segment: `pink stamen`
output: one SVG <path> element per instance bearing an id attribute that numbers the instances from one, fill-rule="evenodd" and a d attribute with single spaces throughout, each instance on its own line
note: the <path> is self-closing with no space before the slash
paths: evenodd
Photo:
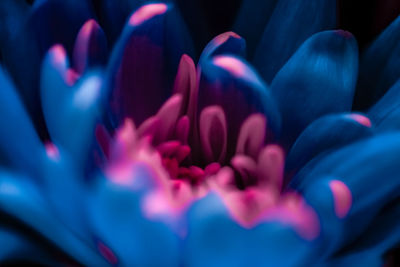
<path id="1" fill-rule="evenodd" d="M 162 3 L 156 3 L 152 4 L 148 4 L 141 7 L 133 14 L 129 20 L 129 24 L 133 26 L 135 26 L 139 25 L 148 20 L 158 15 L 164 14 L 167 10 L 168 8 L 166 4 Z"/>
<path id="2" fill-rule="evenodd" d="M 156 116 L 159 120 L 159 127 L 157 130 L 157 135 L 153 137 L 156 138 L 158 142 L 162 142 L 169 139 L 173 134 L 179 117 L 181 113 L 182 95 L 177 94 L 168 99 L 167 101 L 160 109 Z"/>
<path id="3" fill-rule="evenodd" d="M 225 156 L 227 147 L 227 127 L 226 120 L 224 112 L 221 107 L 217 106 L 211 106 L 206 108 L 201 112 L 200 119 L 200 137 L 203 151 L 206 161 L 210 163 L 213 162 L 222 162 Z"/>
<path id="4" fill-rule="evenodd" d="M 175 134 L 177 139 L 183 144 L 187 144 L 188 140 L 189 133 L 190 129 L 190 122 L 188 116 L 182 116 L 178 121 L 176 128 L 176 132 Z"/>
<path id="5" fill-rule="evenodd" d="M 277 145 L 268 145 L 261 151 L 259 156 L 258 163 L 258 168 L 259 178 L 261 182 L 265 182 L 270 183 L 276 186 L 280 190 L 282 185 L 284 166 L 284 153 L 282 149 Z"/>
<path id="6" fill-rule="evenodd" d="M 349 188 L 342 181 L 336 180 L 332 180 L 329 184 L 331 190 L 334 198 L 334 206 L 335 212 L 338 218 L 342 218 L 346 217 L 346 216 L 350 210 L 352 203 L 352 194 Z"/>
<path id="7" fill-rule="evenodd" d="M 242 178 L 246 185 L 250 185 L 253 181 L 251 181 L 252 178 L 256 178 L 257 174 L 257 165 L 255 161 L 250 157 L 243 155 L 237 155 L 232 158 L 231 163 L 232 167 L 237 171 L 239 172 Z"/>
<path id="8" fill-rule="evenodd" d="M 178 151 L 181 145 L 179 141 L 169 141 L 161 144 L 157 147 L 157 149 L 162 156 L 165 157 L 170 157 L 176 154 L 177 154 Z"/>
<path id="9" fill-rule="evenodd" d="M 159 118 L 157 117 L 151 117 L 149 118 L 141 124 L 137 131 L 138 135 L 143 137 L 148 136 L 152 137 L 156 135 L 156 133 L 160 127 L 160 125 L 161 123 Z"/>
<path id="10" fill-rule="evenodd" d="M 181 58 L 181 60 L 178 68 L 178 72 L 175 80 L 174 87 L 174 94 L 181 94 L 183 98 L 182 106 L 183 110 L 183 114 L 188 114 L 189 118 L 193 118 L 195 114 L 197 102 L 196 97 L 197 99 L 197 84 L 196 69 L 195 65 L 193 61 L 189 56 L 184 54 Z"/>
<path id="11" fill-rule="evenodd" d="M 239 135 L 236 150 L 236 154 L 245 154 L 250 156 L 254 158 L 257 158 L 259 152 L 263 145 L 264 145 L 266 132 L 266 117 L 260 114 L 253 114 L 248 117 L 242 125 Z"/>

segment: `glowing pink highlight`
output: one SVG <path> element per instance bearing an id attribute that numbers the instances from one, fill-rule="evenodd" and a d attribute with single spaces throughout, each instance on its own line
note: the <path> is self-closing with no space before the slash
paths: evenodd
<path id="1" fill-rule="evenodd" d="M 350 190 L 342 181 L 336 180 L 332 180 L 329 184 L 331 190 L 334 198 L 334 207 L 336 215 L 340 218 L 344 218 L 348 213 L 351 207 L 352 203 L 352 194 Z"/>
<path id="2" fill-rule="evenodd" d="M 167 10 L 168 8 L 166 4 L 162 3 L 154 3 L 156 4 L 151 4 L 145 5 L 139 8 L 131 17 L 129 21 L 129 25 L 135 26 L 139 25 L 148 20 L 158 15 L 164 14 Z"/>
<path id="3" fill-rule="evenodd" d="M 369 128 L 373 126 L 372 125 L 371 120 L 367 117 L 363 115 L 354 113 L 355 114 L 349 114 L 348 117 L 354 120 L 362 125 L 363 125 Z"/>
<path id="4" fill-rule="evenodd" d="M 220 67 L 226 70 L 236 77 L 241 78 L 245 77 L 247 67 L 246 66 L 243 62 L 236 58 L 228 56 L 217 56 L 212 60 L 215 65 Z"/>
<path id="5" fill-rule="evenodd" d="M 50 142 L 45 144 L 45 149 L 48 156 L 50 158 L 53 160 L 59 160 L 60 158 L 59 150 L 58 149 L 53 143 Z"/>
<path id="6" fill-rule="evenodd" d="M 58 65 L 61 65 L 66 66 L 67 55 L 65 50 L 63 46 L 59 44 L 56 44 L 51 48 L 50 53 L 52 53 L 53 58 L 53 62 Z"/>

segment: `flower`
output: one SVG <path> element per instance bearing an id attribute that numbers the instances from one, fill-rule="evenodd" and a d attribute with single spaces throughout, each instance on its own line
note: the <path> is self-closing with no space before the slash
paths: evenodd
<path id="1" fill-rule="evenodd" d="M 399 238 L 399 183 L 397 172 L 400 137 L 398 130 L 399 60 L 400 17 L 396 19 L 360 56 L 356 40 L 348 31 L 336 30 L 336 1 L 300 2 L 293 0 L 267 1 L 259 5 L 244 3 L 233 27 L 249 39 L 249 61 L 245 60 L 246 46 L 244 38 L 233 32 L 222 33 L 211 40 L 197 58 L 202 29 L 194 48 L 191 37 L 204 22 L 194 23 L 173 3 L 124 1 L 120 3 L 106 0 L 97 3 L 98 21 L 90 1 L 37 0 L 31 8 L 25 1 L 4 1 L 0 7 L 14 16 L 2 15 L 0 31 L 8 36 L 0 41 L 4 67 L 0 71 L 0 164 L 0 211 L 5 219 L 1 220 L 0 241 L 5 249 L 0 252 L 0 263 L 27 262 L 48 265 L 128 266 L 281 265 L 346 265 L 357 264 L 382 265 L 384 254 L 397 245 Z M 367 94 L 372 107 L 362 113 L 352 111 L 354 94 Z M 257 12 L 268 14 L 259 27 L 248 27 Z"/>

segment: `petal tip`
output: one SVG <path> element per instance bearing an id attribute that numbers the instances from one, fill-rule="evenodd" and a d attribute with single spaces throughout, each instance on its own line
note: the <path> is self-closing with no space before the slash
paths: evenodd
<path id="1" fill-rule="evenodd" d="M 130 18 L 128 23 L 132 26 L 137 26 L 150 19 L 158 15 L 162 15 L 166 12 L 168 8 L 167 4 L 163 3 L 151 3 L 153 4 L 148 4 L 143 6 L 136 10 Z"/>

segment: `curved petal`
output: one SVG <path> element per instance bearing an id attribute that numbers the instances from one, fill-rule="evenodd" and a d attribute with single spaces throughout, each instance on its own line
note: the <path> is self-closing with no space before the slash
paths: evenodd
<path id="1" fill-rule="evenodd" d="M 93 17 L 91 7 L 91 3 L 87 0 L 74 0 L 70 1 L 56 0 L 43 0 L 35 2 L 22 26 L 16 29 L 15 36 L 8 40 L 7 50 L 3 51 L 2 55 L 6 66 L 15 82 L 23 100 L 26 106 L 42 136 L 46 135 L 42 116 L 40 105 L 39 83 L 40 75 L 40 66 L 44 55 L 50 47 L 56 43 L 60 43 L 66 46 L 68 52 L 71 52 L 75 39 L 80 27 L 89 19 Z"/>
<path id="2" fill-rule="evenodd" d="M 131 174 L 133 181 L 130 185 L 121 186 L 104 179 L 98 182 L 90 202 L 89 211 L 93 233 L 99 248 L 106 248 L 109 262 L 114 264 L 118 263 L 125 266 L 135 265 L 142 266 L 157 266 L 161 265 L 172 266 L 178 266 L 178 238 L 170 226 L 161 221 L 146 218 L 145 210 L 143 205 L 144 199 L 149 193 L 152 187 L 149 183 L 153 180 L 151 170 L 147 167 L 140 165 L 133 168 Z M 162 205 L 164 203 L 155 203 Z"/>
<path id="3" fill-rule="evenodd" d="M 302 43 L 308 38 L 315 33 L 325 30 L 333 29 L 336 25 L 336 0 L 307 1 L 287 0 L 279 0 L 264 32 L 260 43 L 252 60 L 266 82 L 270 83 L 279 70 Z"/>
<path id="4" fill-rule="evenodd" d="M 45 152 L 41 142 L 23 105 L 14 87 L 4 72 L 0 67 L 0 84 L 1 88 L 0 93 L 0 122 L 2 126 L 0 133 L 0 154 L 2 159 L 6 161 L 2 164 L 13 166 L 23 172 L 33 174 L 37 179 L 41 170 L 41 163 L 37 160 L 42 158 Z"/>
<path id="5" fill-rule="evenodd" d="M 188 212 L 188 235 L 186 239 L 183 256 L 185 265 L 190 266 L 291 266 L 304 264 L 312 254 L 313 243 L 305 240 L 297 234 L 292 226 L 286 222 L 276 219 L 272 219 L 266 222 L 261 223 L 255 227 L 250 229 L 244 228 L 234 221 L 219 197 L 213 193 L 195 203 Z"/>
<path id="6" fill-rule="evenodd" d="M 400 240 L 400 226 L 398 222 L 400 221 L 400 206 L 398 201 L 393 203 L 389 206 L 384 208 L 382 212 L 376 217 L 365 232 L 361 236 L 361 237 L 343 250 L 337 255 L 327 260 L 327 266 L 348 266 L 355 263 L 367 266 L 384 266 L 385 254 L 392 248 L 398 245 L 398 240 Z"/>
<path id="7" fill-rule="evenodd" d="M 282 116 L 282 143 L 287 146 L 290 146 L 301 131 L 311 122 L 321 116 L 326 114 L 338 112 L 350 111 L 352 103 L 357 74 L 358 64 L 358 58 L 357 45 L 355 40 L 349 33 L 341 31 L 326 31 L 314 35 L 305 42 L 296 52 L 275 77 L 271 86 L 271 90 L 278 103 Z"/>
<path id="8" fill-rule="evenodd" d="M 6 173 L 1 173 L 0 186 L 0 210 L 6 214 L 15 218 L 31 228 L 60 249 L 77 261 L 86 265 L 106 266 L 106 262 L 96 253 L 95 249 L 70 232 L 66 227 L 49 212 L 49 208 L 45 200 L 41 191 L 30 181 L 26 177 L 22 177 Z"/>
<path id="9" fill-rule="evenodd" d="M 24 22 L 29 11 L 29 5 L 23 0 L 5 0 L 0 2 L 0 50 L 4 52 L 6 50 L 11 48 L 8 47 L 9 43 L 9 40 L 12 39 L 22 26 Z"/>
<path id="10" fill-rule="evenodd" d="M 265 115 L 269 129 L 275 137 L 279 134 L 280 124 L 280 118 L 275 103 L 271 97 L 269 89 L 258 76 L 256 72 L 251 68 L 249 64 L 242 59 L 231 55 L 221 55 L 205 61 L 200 67 L 201 69 L 198 98 L 198 113 L 205 107 L 213 105 L 217 105 L 221 106 L 225 113 L 227 119 L 228 133 L 228 155 L 232 155 L 234 152 L 241 125 L 248 116 L 253 113 L 260 113 Z"/>
<path id="11" fill-rule="evenodd" d="M 24 263 L 31 263 L 45 265 L 56 265 L 55 257 L 45 250 L 46 248 L 40 245 L 38 240 L 33 240 L 27 237 L 22 233 L 15 229 L 10 229 L 1 225 L 0 230 L 0 264 L 17 264 L 21 262 Z"/>
<path id="12" fill-rule="evenodd" d="M 276 5 L 279 1 L 277 0 L 262 1 L 256 0 L 248 0 L 246 1 L 242 1 L 242 3 L 235 21 L 233 28 L 236 32 L 243 36 L 247 43 L 248 47 L 249 58 L 253 58 L 255 51 L 266 26 L 273 12 Z"/>
<path id="13" fill-rule="evenodd" d="M 373 131 L 371 128 L 371 123 L 369 119 L 361 114 L 351 113 L 347 114 L 328 115 L 316 120 L 307 127 L 299 136 L 289 152 L 286 161 L 286 170 L 290 173 L 295 172 L 301 168 L 310 160 L 320 154 L 346 145 L 359 140 L 360 139 L 372 136 Z"/>
<path id="14" fill-rule="evenodd" d="M 246 54 L 246 41 L 240 36 L 233 32 L 226 32 L 217 36 L 210 41 L 204 49 L 202 53 L 199 61 L 201 65 L 207 60 L 215 56 L 225 54 L 232 54 L 244 58 Z"/>
<path id="15" fill-rule="evenodd" d="M 86 69 L 90 68 L 97 67 L 105 64 L 108 56 L 107 42 L 106 37 L 102 29 L 99 25 L 94 19 L 90 19 L 82 26 L 79 32 L 75 42 L 73 54 L 74 64 L 74 68 L 78 74 L 83 74 Z"/>
<path id="16" fill-rule="evenodd" d="M 321 249 L 326 255 L 331 255 L 360 236 L 384 206 L 400 197 L 400 183 L 398 177 L 398 171 L 399 161 L 398 152 L 400 148 L 400 133 L 393 133 L 381 135 L 355 143 L 333 152 L 320 159 L 312 168 L 305 169 L 294 179 L 293 184 L 298 189 L 303 191 L 308 203 L 313 207 L 320 216 L 323 242 Z"/>
<path id="17" fill-rule="evenodd" d="M 357 92 L 355 100 L 355 107 L 359 109 L 364 109 L 369 107 L 385 94 L 394 83 L 398 80 L 400 73 L 400 15 L 386 30 L 379 35 L 379 36 L 363 53 L 360 60 L 360 72 L 357 87 Z"/>
<path id="18" fill-rule="evenodd" d="M 70 81 L 68 77 L 68 62 L 65 52 L 62 47 L 57 45 L 51 49 L 45 59 L 42 70 L 41 89 L 43 111 L 48 128 L 52 141 L 66 149 L 76 160 L 80 164 L 82 169 L 87 161 L 88 154 L 95 134 L 95 124 L 99 119 L 101 115 L 101 110 L 100 105 L 104 99 L 103 81 L 100 73 L 96 72 L 88 73 L 77 82 Z"/>
<path id="19" fill-rule="evenodd" d="M 379 132 L 395 130 L 400 129 L 400 80 L 398 80 L 380 100 L 368 111 L 368 115 L 372 118 L 376 126 L 376 130 Z"/>
<path id="20" fill-rule="evenodd" d="M 111 56 L 108 72 L 108 81 L 110 89 L 111 109 L 116 118 L 114 125 L 122 122 L 125 117 L 134 118 L 135 124 L 140 125 L 145 119 L 155 114 L 162 104 L 171 94 L 173 90 L 173 83 L 182 54 L 191 52 L 191 42 L 176 8 L 172 4 L 156 3 L 142 6 L 132 14 Z"/>

